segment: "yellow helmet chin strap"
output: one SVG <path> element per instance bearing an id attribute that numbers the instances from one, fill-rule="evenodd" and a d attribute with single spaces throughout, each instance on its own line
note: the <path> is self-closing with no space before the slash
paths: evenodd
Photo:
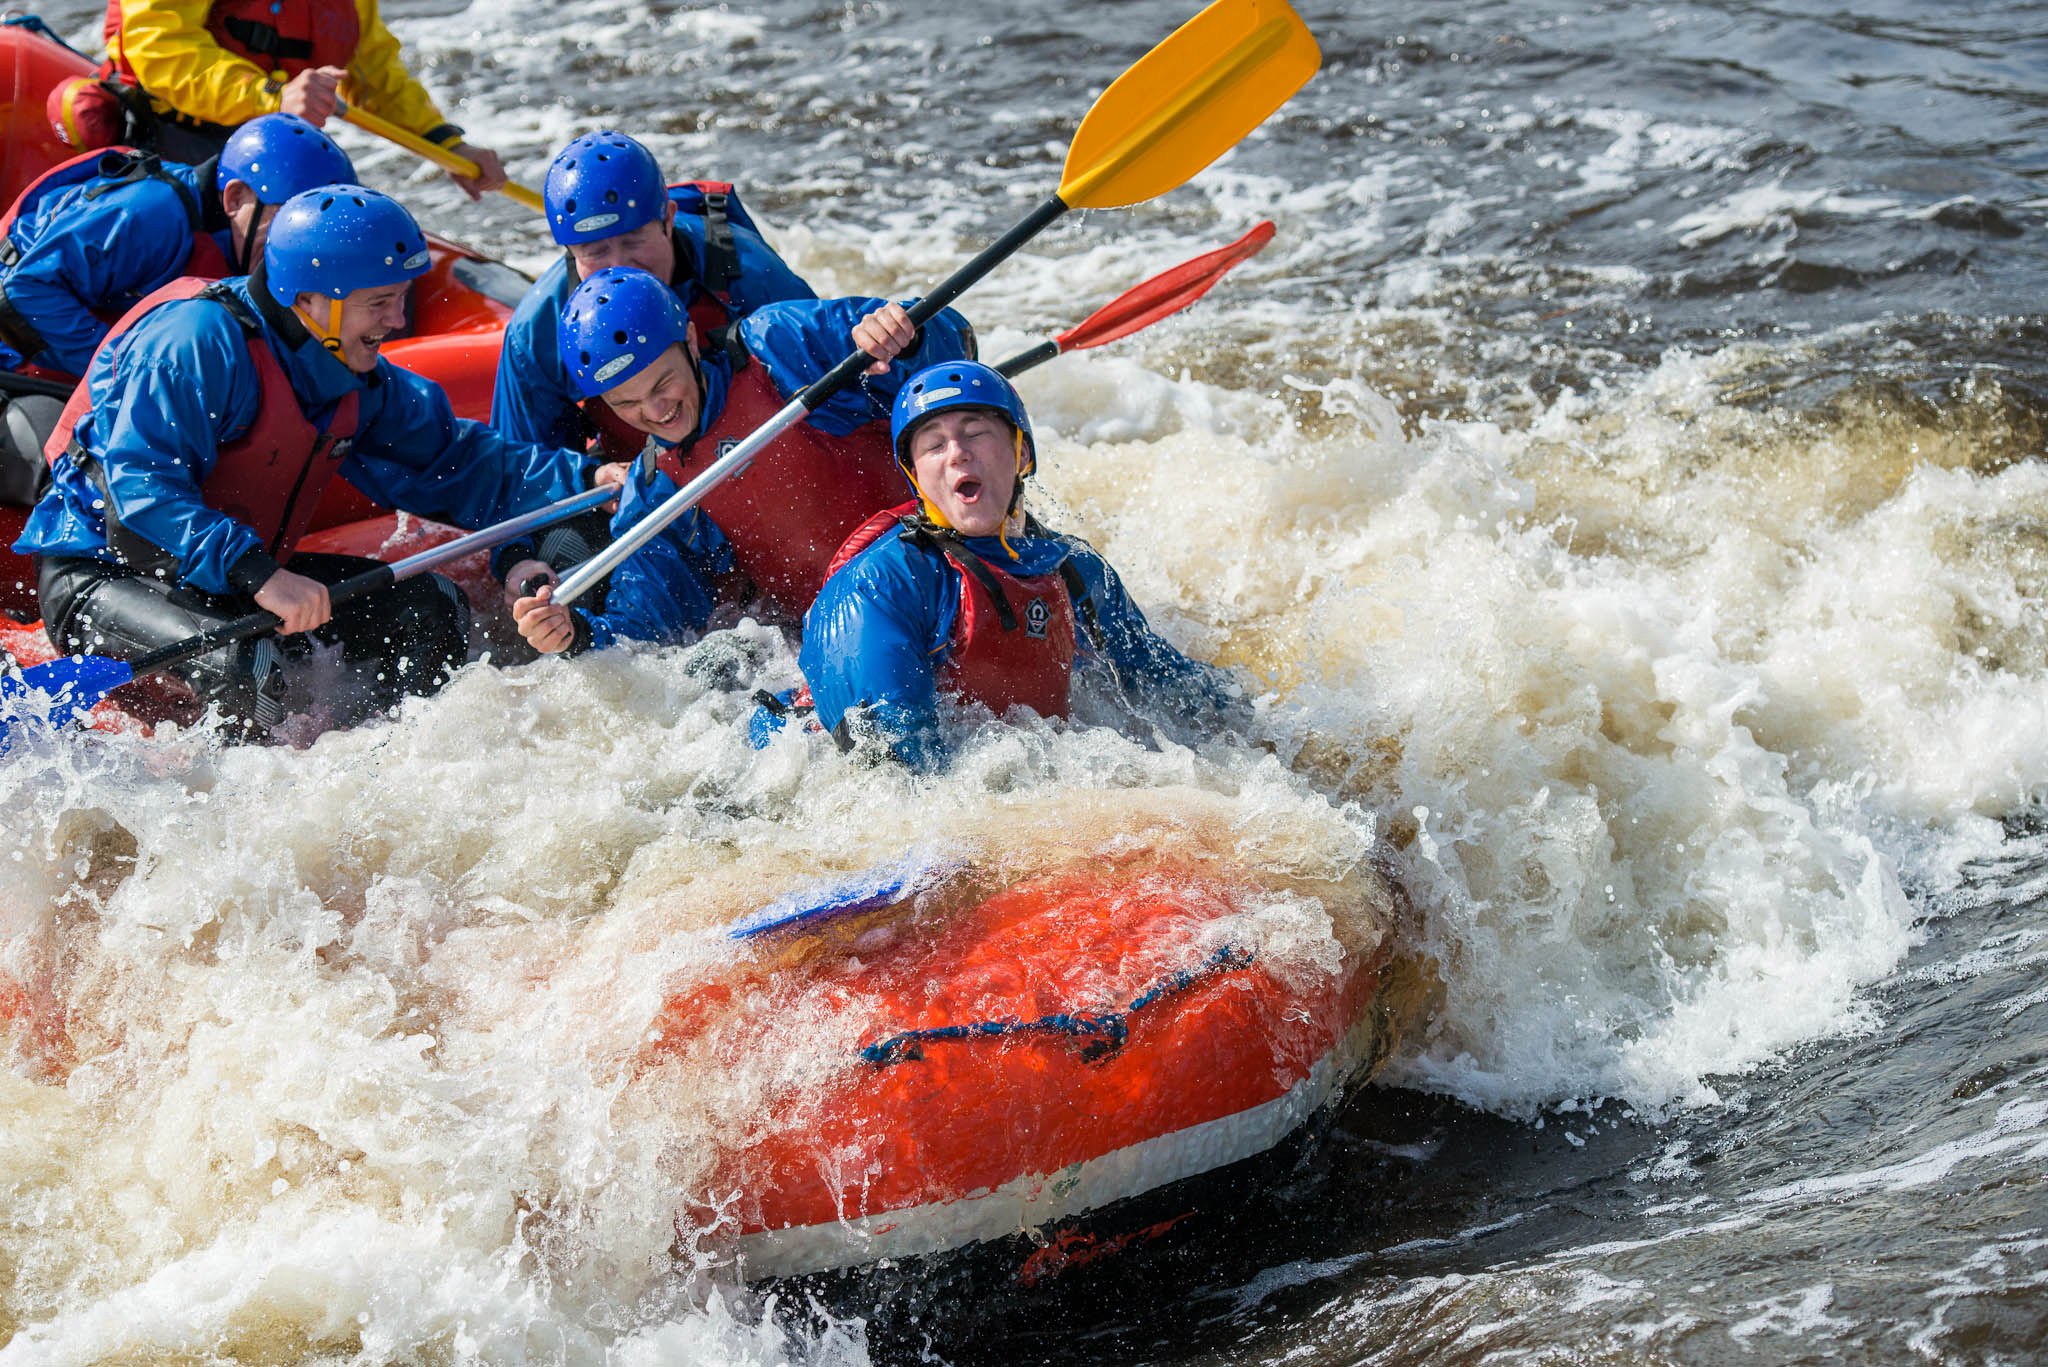
<path id="1" fill-rule="evenodd" d="M 327 305 L 327 323 L 323 328 L 302 306 L 295 304 L 293 310 L 326 350 L 338 356 L 342 354 L 342 344 L 339 334 L 342 304 L 339 299 L 323 296 Z"/>
<path id="2" fill-rule="evenodd" d="M 924 519 L 941 529 L 952 530 L 952 525 L 934 502 L 926 495 L 917 479 L 912 462 L 899 459 L 899 468 L 906 477 L 918 499 Z"/>

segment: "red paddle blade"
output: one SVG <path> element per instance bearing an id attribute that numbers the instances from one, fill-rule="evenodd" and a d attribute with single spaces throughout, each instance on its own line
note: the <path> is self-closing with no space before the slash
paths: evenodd
<path id="1" fill-rule="evenodd" d="M 1183 263 L 1134 287 L 1054 340 L 1061 352 L 1097 347 L 1129 335 L 1191 305 L 1209 291 L 1232 268 L 1260 252 L 1275 237 L 1275 225 L 1270 221 L 1262 221 L 1236 242 Z"/>

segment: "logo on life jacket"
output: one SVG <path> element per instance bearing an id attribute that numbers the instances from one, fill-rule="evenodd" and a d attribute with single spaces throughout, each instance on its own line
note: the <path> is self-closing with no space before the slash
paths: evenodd
<path id="1" fill-rule="evenodd" d="M 1023 615 L 1027 636 L 1036 639 L 1045 639 L 1051 616 L 1051 610 L 1043 598 L 1034 595 L 1026 607 Z"/>

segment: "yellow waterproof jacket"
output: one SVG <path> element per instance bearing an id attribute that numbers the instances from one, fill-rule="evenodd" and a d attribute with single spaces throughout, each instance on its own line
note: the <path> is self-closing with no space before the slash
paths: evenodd
<path id="1" fill-rule="evenodd" d="M 214 0 L 111 0 L 107 29 L 108 59 L 114 71 L 133 77 L 158 109 L 203 122 L 231 127 L 281 107 L 281 88 L 290 77 L 282 67 L 271 70 L 222 46 L 207 25 Z M 377 0 L 353 0 L 361 31 L 342 90 L 345 99 L 406 129 L 445 145 L 460 139 L 460 130 L 448 123 L 430 95 L 400 62 L 400 44 L 381 20 Z"/>

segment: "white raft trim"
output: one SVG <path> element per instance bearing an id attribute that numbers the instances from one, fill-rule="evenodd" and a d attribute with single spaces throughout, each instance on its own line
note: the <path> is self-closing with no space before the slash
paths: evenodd
<path id="1" fill-rule="evenodd" d="M 1277 1145 L 1336 1093 L 1371 1037 L 1370 1014 L 1341 1043 L 1318 1059 L 1301 1082 L 1267 1102 L 1072 1164 L 1053 1174 L 1026 1174 L 995 1189 L 952 1200 L 822 1224 L 759 1231 L 736 1238 L 741 1273 L 746 1280 L 784 1277 L 940 1252 L 1024 1232 L 1255 1156 Z"/>

